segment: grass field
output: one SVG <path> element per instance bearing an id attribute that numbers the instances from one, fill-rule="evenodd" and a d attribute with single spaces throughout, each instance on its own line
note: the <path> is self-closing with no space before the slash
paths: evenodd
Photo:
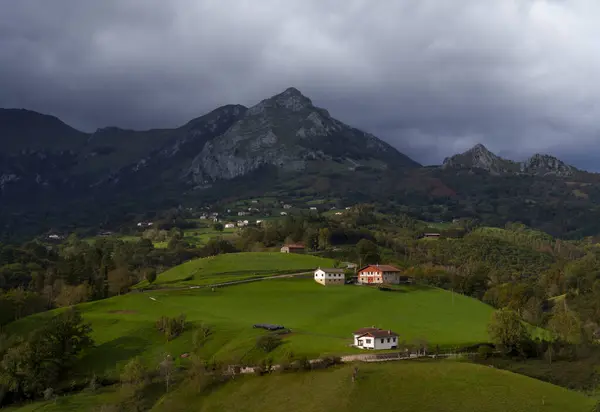
<path id="1" fill-rule="evenodd" d="M 471 364 L 452 362 L 403 362 L 405 363 L 361 364 L 358 380 L 353 384 L 351 380 L 352 367 L 348 366 L 325 371 L 302 374 L 288 374 L 274 375 L 262 378 L 249 378 L 228 384 L 203 399 L 189 391 L 182 390 L 172 393 L 153 409 L 154 412 L 184 412 L 189 405 L 198 405 L 197 411 L 273 412 L 277 411 L 296 412 L 313 411 L 359 412 L 379 410 L 421 412 L 431 411 L 442 412 L 586 412 L 592 408 L 592 401 L 583 395 L 546 383 L 512 373 Z"/>
<path id="2" fill-rule="evenodd" d="M 238 379 L 204 395 L 200 395 L 194 390 L 181 386 L 159 400 L 152 409 L 153 412 L 180 412 L 192 410 L 204 412 L 223 411 L 254 412 L 357 412 L 383 410 L 389 411 L 440 412 L 587 412 L 592 410 L 593 401 L 584 395 L 523 376 L 483 366 L 449 361 L 437 362 L 408 361 L 402 362 L 371 364 L 361 364 L 358 379 L 354 384 L 351 380 L 352 365 L 321 371 L 302 373 L 276 374 L 263 377 L 250 376 Z M 109 403 L 117 392 L 104 391 L 98 395 L 82 394 L 63 398 L 55 403 L 38 403 L 9 411 L 14 412 L 47 412 L 88 410 L 103 403 Z"/>
<path id="3" fill-rule="evenodd" d="M 329 354 L 346 354 L 360 351 L 350 347 L 351 332 L 361 327 L 372 326 L 391 329 L 400 334 L 400 340 L 409 343 L 418 337 L 427 340 L 431 346 L 438 344 L 444 348 L 487 341 L 486 328 L 492 309 L 479 301 L 459 295 L 452 297 L 450 292 L 434 288 L 406 287 L 400 292 L 385 292 L 363 286 L 349 286 L 323 287 L 308 279 L 275 279 L 221 288 L 213 292 L 209 289 L 136 293 L 90 303 L 79 305 L 86 320 L 91 321 L 97 346 L 83 360 L 80 373 L 88 375 L 93 373 L 113 375 L 132 357 L 140 355 L 151 365 L 167 351 L 176 357 L 191 350 L 192 332 L 188 331 L 173 341 L 167 343 L 153 325 L 161 315 L 174 316 L 185 313 L 189 321 L 196 324 L 203 322 L 213 326 L 215 332 L 203 349 L 205 355 L 227 362 L 255 363 L 268 356 L 255 347 L 256 338 L 264 332 L 251 328 L 254 323 L 279 323 L 292 329 L 293 333 L 285 337 L 284 344 L 268 355 L 275 360 L 284 358 L 290 353 L 312 357 Z M 21 320 L 8 326 L 11 331 L 24 333 L 44 322 L 52 313 L 41 313 Z"/>
<path id="4" fill-rule="evenodd" d="M 245 252 L 247 253 L 226 254 L 191 261 L 178 266 L 160 274 L 154 285 L 177 286 L 214 284 L 231 281 L 248 279 L 257 277 L 302 271 L 309 271 L 319 267 L 330 267 L 334 264 L 333 260 L 308 255 L 296 254 L 287 254 L 276 252 Z M 138 286 L 149 286 L 145 281 Z"/>

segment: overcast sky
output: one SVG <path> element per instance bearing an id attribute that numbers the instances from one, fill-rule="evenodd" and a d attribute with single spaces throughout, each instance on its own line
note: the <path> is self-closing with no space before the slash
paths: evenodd
<path id="1" fill-rule="evenodd" d="M 581 167 L 600 171 L 600 80 L 600 0 L 149 0 L 0 0 L 0 107 L 21 107 L 55 115 L 73 126 L 89 132 L 108 125 L 140 129 L 177 126 L 222 104 L 238 103 L 250 106 L 293 85 L 338 119 L 372 133 L 424 164 L 439 163 L 444 157 L 480 142 L 496 153 L 520 160 L 535 152 L 551 153 Z"/>

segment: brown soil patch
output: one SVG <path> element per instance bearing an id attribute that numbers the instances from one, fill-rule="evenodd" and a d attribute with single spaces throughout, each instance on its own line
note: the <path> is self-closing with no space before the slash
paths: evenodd
<path id="1" fill-rule="evenodd" d="M 112 310 L 114 311 L 110 311 L 107 313 L 116 314 L 135 314 L 138 312 L 134 310 Z"/>

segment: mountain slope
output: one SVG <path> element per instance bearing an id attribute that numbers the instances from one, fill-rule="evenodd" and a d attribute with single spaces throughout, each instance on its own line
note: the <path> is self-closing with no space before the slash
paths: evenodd
<path id="1" fill-rule="evenodd" d="M 494 175 L 509 174 L 517 174 L 543 176 L 554 175 L 552 176 L 567 177 L 572 176 L 581 172 L 574 167 L 566 164 L 555 157 L 543 154 L 535 154 L 524 162 L 517 162 L 502 158 L 489 151 L 483 144 L 477 144 L 472 148 L 463 153 L 452 156 L 443 160 L 442 169 L 471 169 L 475 168 L 484 170 Z"/>
<path id="2" fill-rule="evenodd" d="M 0 154 L 13 155 L 25 151 L 33 151 L 42 150 L 50 152 L 57 152 L 70 150 L 77 151 L 85 144 L 87 135 L 67 125 L 55 117 L 23 109 L 0 109 Z"/>
<path id="3" fill-rule="evenodd" d="M 208 143 L 193 161 L 189 171 L 190 179 L 197 184 L 207 184 L 222 179 L 230 179 L 245 175 L 264 166 L 274 166 L 285 171 L 299 172 L 310 168 L 310 162 L 337 162 L 336 167 L 353 170 L 362 165 L 369 165 L 381 170 L 416 167 L 420 165 L 377 138 L 371 135 L 348 126 L 332 118 L 326 110 L 314 106 L 309 98 L 305 97 L 296 88 L 289 88 L 282 93 L 262 101 L 248 110 L 241 119 L 221 136 Z"/>

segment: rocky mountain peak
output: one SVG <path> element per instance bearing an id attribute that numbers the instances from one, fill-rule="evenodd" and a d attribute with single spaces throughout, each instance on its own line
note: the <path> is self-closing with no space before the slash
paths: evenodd
<path id="1" fill-rule="evenodd" d="M 297 88 L 293 87 L 289 87 L 283 92 L 279 94 L 274 96 L 268 100 L 274 103 L 277 107 L 282 108 L 288 109 L 294 111 L 298 111 L 312 107 L 312 101 L 307 97 L 302 94 Z"/>
<path id="2" fill-rule="evenodd" d="M 368 161 L 371 168 L 383 170 L 392 167 L 414 167 L 419 165 L 385 143 L 373 136 L 353 128 L 331 117 L 327 111 L 314 106 L 311 100 L 293 86 L 278 94 L 264 100 L 248 109 L 225 133 L 207 143 L 199 154 L 195 157 L 187 174 L 197 186 L 207 186 L 218 180 L 225 180 L 245 175 L 264 166 L 273 166 L 286 172 L 299 172 L 319 163 L 343 170 L 354 170 Z"/>
<path id="3" fill-rule="evenodd" d="M 544 176 L 548 175 L 565 176 L 571 176 L 579 170 L 565 163 L 553 156 L 545 154 L 535 154 L 525 161 L 518 162 L 502 158 L 489 151 L 483 144 L 478 144 L 463 153 L 455 155 L 445 159 L 442 166 L 443 169 L 471 169 L 475 168 L 485 170 L 492 174 L 522 174 Z"/>
<path id="4" fill-rule="evenodd" d="M 522 172 L 530 174 L 543 175 L 571 176 L 578 171 L 576 168 L 567 164 L 553 156 L 545 154 L 536 153 L 525 161 L 520 163 Z"/>
<path id="5" fill-rule="evenodd" d="M 512 165 L 504 159 L 501 158 L 490 151 L 482 144 L 478 143 L 470 149 L 460 154 L 455 155 L 445 159 L 441 168 L 447 169 L 454 168 L 462 169 L 463 168 L 467 169 L 476 168 L 486 170 L 493 174 L 500 174 L 509 171 Z"/>

